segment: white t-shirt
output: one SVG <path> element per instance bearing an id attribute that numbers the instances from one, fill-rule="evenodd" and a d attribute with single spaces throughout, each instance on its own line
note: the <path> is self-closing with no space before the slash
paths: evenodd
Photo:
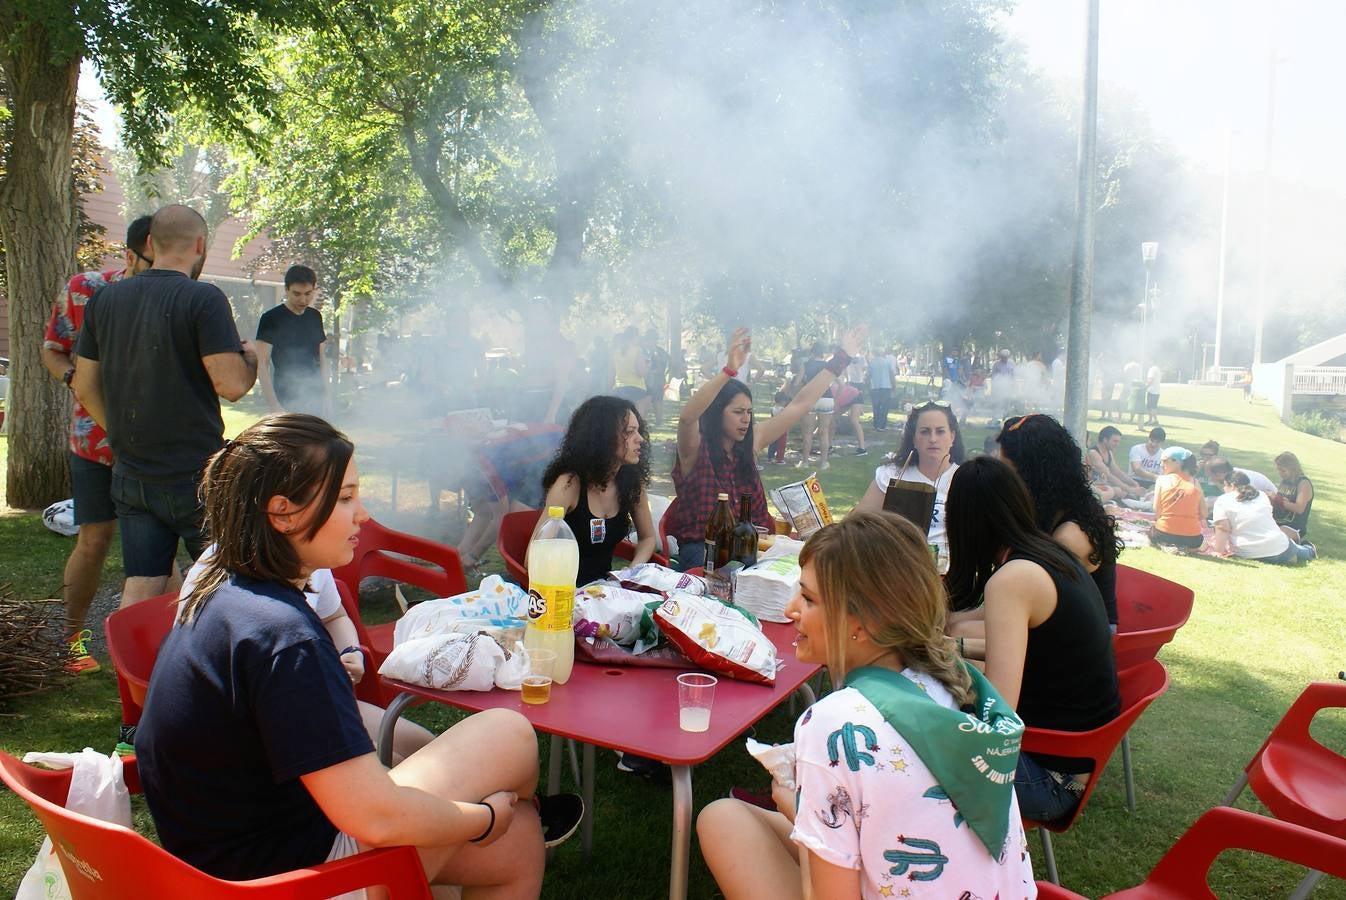
<path id="1" fill-rule="evenodd" d="M 1233 467 L 1233 472 L 1242 473 L 1248 477 L 1251 486 L 1260 491 L 1274 493 L 1277 491 L 1277 487 L 1268 477 L 1261 473 L 1256 471 L 1237 467 Z"/>
<path id="2" fill-rule="evenodd" d="M 928 536 L 928 542 L 939 546 L 942 553 L 947 554 L 948 546 L 944 512 L 951 480 L 958 466 L 955 462 L 933 482 L 922 474 L 916 465 L 908 466 L 900 476 L 902 481 L 926 484 L 935 487 L 936 495 Z M 888 462 L 875 469 L 875 482 L 882 491 L 886 492 L 890 479 L 899 477 L 900 467 L 894 462 Z"/>
<path id="3" fill-rule="evenodd" d="M 1162 374 L 1159 367 L 1156 365 L 1149 368 L 1146 378 L 1146 387 L 1147 393 L 1155 394 L 1159 394 L 1161 390 L 1161 382 Z"/>
<path id="4" fill-rule="evenodd" d="M 1140 442 L 1129 449 L 1129 463 L 1140 462 L 1142 469 L 1156 479 L 1162 472 L 1161 458 L 1162 448 L 1151 455 L 1147 450 L 1147 442 Z"/>
<path id="5" fill-rule="evenodd" d="M 309 586 L 313 590 L 304 592 L 306 600 L 321 620 L 325 622 L 342 609 L 341 599 L 330 569 L 314 570 L 309 579 Z M 208 546 L 188 571 L 183 583 L 179 596 L 185 598 L 204 569 L 205 564 L 214 554 L 216 548 L 214 544 Z"/>
<path id="6" fill-rule="evenodd" d="M 1231 533 L 1231 547 L 1235 556 L 1240 558 L 1261 559 L 1276 556 L 1285 551 L 1289 545 L 1289 539 L 1275 522 L 1271 505 L 1267 496 L 1259 491 L 1256 497 L 1247 501 L 1240 501 L 1235 493 L 1225 493 L 1216 498 L 1213 508 L 1213 520 L 1217 527 L 1220 522 L 1227 522 Z"/>
<path id="7" fill-rule="evenodd" d="M 1029 898 L 1037 895 L 1017 800 L 1011 800 L 1006 843 L 998 857 L 993 857 L 950 802 L 926 764 L 868 700 L 852 687 L 829 694 L 804 712 L 795 728 L 797 810 L 791 840 L 832 864 L 861 871 L 861 896 L 867 900 L 974 897 Z M 909 669 L 902 672 L 944 708 L 955 708 L 947 689 L 932 677 Z"/>

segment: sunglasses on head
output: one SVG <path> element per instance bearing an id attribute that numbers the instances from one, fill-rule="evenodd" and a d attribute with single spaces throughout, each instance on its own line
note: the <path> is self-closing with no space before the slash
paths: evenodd
<path id="1" fill-rule="evenodd" d="M 952 404 L 948 401 L 942 400 L 930 400 L 918 406 L 913 407 L 913 412 L 919 412 L 928 411 L 934 409 L 950 409 Z"/>
<path id="2" fill-rule="evenodd" d="M 1039 414 L 1037 413 L 1031 413 L 1020 417 L 1013 417 L 1005 421 L 1004 426 L 1004 430 L 1011 432 L 1017 431 L 1024 423 Z"/>

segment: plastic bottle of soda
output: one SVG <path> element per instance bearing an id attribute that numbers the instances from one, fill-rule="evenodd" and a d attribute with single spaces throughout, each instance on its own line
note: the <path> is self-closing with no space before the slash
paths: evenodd
<path id="1" fill-rule="evenodd" d="M 548 650 L 557 653 L 553 679 L 554 683 L 563 684 L 568 680 L 573 666 L 574 644 L 572 617 L 579 560 L 578 544 L 574 535 L 564 520 L 564 507 L 550 506 L 529 543 L 527 562 L 529 581 L 529 604 L 524 642 L 526 648 Z"/>
<path id="2" fill-rule="evenodd" d="M 729 500 L 728 493 L 718 493 L 716 506 L 706 526 L 705 537 L 705 555 L 704 570 L 707 575 L 724 566 L 732 559 L 732 550 L 733 532 L 736 522 Z"/>
<path id="3" fill-rule="evenodd" d="M 740 502 L 737 522 L 732 532 L 731 558 L 746 568 L 756 565 L 758 554 L 758 533 L 751 519 L 751 495 L 745 492 L 740 494 Z"/>

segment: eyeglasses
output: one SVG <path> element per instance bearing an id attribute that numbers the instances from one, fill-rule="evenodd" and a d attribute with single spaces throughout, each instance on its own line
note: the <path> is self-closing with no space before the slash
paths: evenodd
<path id="1" fill-rule="evenodd" d="M 155 261 L 149 258 L 148 258 L 141 252 L 133 248 L 127 248 L 140 260 L 148 266 L 152 267 Z"/>

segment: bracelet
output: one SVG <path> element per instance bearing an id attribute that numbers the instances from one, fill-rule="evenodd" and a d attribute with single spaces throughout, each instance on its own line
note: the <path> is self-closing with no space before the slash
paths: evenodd
<path id="1" fill-rule="evenodd" d="M 964 638 L 960 636 L 956 639 L 958 652 L 960 656 L 965 656 Z"/>
<path id="2" fill-rule="evenodd" d="M 730 378 L 738 378 L 738 369 L 732 369 L 727 365 L 722 368 L 722 372 Z"/>
<path id="3" fill-rule="evenodd" d="M 345 648 L 339 652 L 339 656 L 343 656 L 355 652 L 360 652 L 363 656 L 363 651 L 361 647 L 353 645 Z"/>
<path id="4" fill-rule="evenodd" d="M 841 377 L 852 358 L 843 350 L 838 350 L 833 356 L 831 360 L 824 367 L 838 377 Z"/>
<path id="5" fill-rule="evenodd" d="M 479 836 L 468 841 L 473 843 L 480 842 L 489 836 L 494 828 L 496 821 L 496 813 L 493 807 L 488 803 L 480 802 L 477 804 L 486 807 L 490 813 L 490 820 L 487 829 Z"/>

